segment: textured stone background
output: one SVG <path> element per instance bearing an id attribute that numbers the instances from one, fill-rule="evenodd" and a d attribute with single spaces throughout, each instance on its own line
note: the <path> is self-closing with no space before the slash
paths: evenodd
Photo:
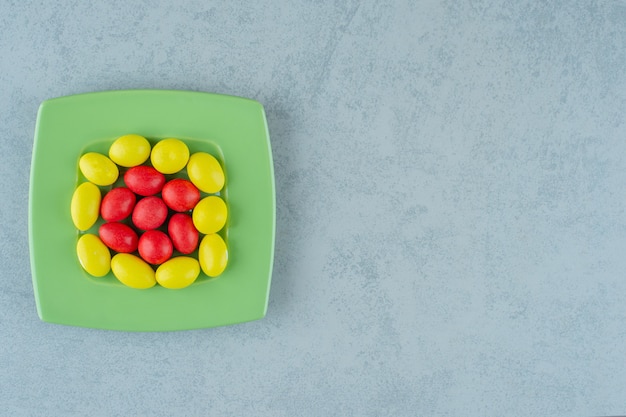
<path id="1" fill-rule="evenodd" d="M 338 1 L 334 2 L 282 1 L 120 1 L 68 2 L 2 1 L 0 5 L 0 182 L 4 195 L 0 201 L 0 403 L 6 415 L 113 416 L 264 416 L 391 415 L 552 416 L 626 414 L 626 303 L 626 198 L 626 3 L 622 1 Z M 41 323 L 36 314 L 29 267 L 27 217 L 29 169 L 37 108 L 44 99 L 83 92 L 132 88 L 188 89 L 251 97 L 265 104 L 272 141 L 277 189 L 277 235 L 274 274 L 267 318 L 260 321 L 222 328 L 170 333 L 125 333 L 84 329 Z"/>

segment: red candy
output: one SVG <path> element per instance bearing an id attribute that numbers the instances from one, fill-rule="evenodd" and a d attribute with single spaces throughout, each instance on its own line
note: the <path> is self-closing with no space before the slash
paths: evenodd
<path id="1" fill-rule="evenodd" d="M 198 247 L 199 233 L 195 227 L 191 216 L 183 213 L 175 213 L 170 219 L 168 225 L 168 232 L 173 244 L 177 251 L 181 252 L 183 254 L 190 254 Z"/>
<path id="2" fill-rule="evenodd" d="M 113 188 L 103 197 L 99 212 L 106 222 L 99 229 L 99 235 L 104 244 L 113 251 L 120 253 L 132 253 L 137 251 L 142 259 L 152 265 L 160 265 L 172 257 L 174 249 L 184 255 L 189 255 L 197 249 L 200 235 L 193 222 L 192 216 L 187 213 L 194 209 L 201 197 L 199 189 L 188 179 L 176 178 L 166 182 L 166 177 L 152 166 L 140 165 L 129 168 L 124 175 L 125 187 Z M 167 231 L 155 230 L 165 224 L 171 210 L 177 212 L 172 215 L 167 225 Z M 132 226 L 119 222 L 131 216 Z M 145 231 L 139 238 L 137 230 Z"/>
<path id="3" fill-rule="evenodd" d="M 108 222 L 117 222 L 123 220 L 131 214 L 136 202 L 135 194 L 127 188 L 121 187 L 114 188 L 107 193 L 102 200 L 100 211 L 103 219 Z"/>
<path id="4" fill-rule="evenodd" d="M 136 166 L 129 169 L 124 176 L 124 182 L 130 190 L 141 196 L 149 196 L 154 195 L 161 191 L 165 182 L 165 176 L 152 167 L 146 166 Z"/>
<path id="5" fill-rule="evenodd" d="M 109 223 L 105 223 L 99 227 L 99 235 L 104 244 L 111 249 L 117 252 L 124 253 L 130 253 L 136 251 L 138 246 L 138 237 L 134 230 L 126 224 L 114 222 Z"/>
<path id="6" fill-rule="evenodd" d="M 172 242 L 166 234 L 157 230 L 151 230 L 146 232 L 139 238 L 138 247 L 139 255 L 147 262 L 154 265 L 158 265 L 168 260 L 171 256 L 173 252 L 173 247 Z"/>
<path id="7" fill-rule="evenodd" d="M 146 197 L 138 201 L 132 213 L 132 223 L 138 228 L 142 230 L 152 230 L 157 228 L 163 224 L 167 217 L 168 211 L 167 207 L 161 198 L 154 196 Z"/>
<path id="8" fill-rule="evenodd" d="M 174 179 L 164 184 L 162 191 L 162 197 L 167 206 L 173 210 L 179 212 L 185 212 L 193 209 L 200 199 L 200 193 L 197 187 L 187 180 L 183 179 Z"/>

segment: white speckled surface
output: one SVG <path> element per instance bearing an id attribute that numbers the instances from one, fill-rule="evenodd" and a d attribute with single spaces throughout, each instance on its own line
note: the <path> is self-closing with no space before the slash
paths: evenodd
<path id="1" fill-rule="evenodd" d="M 0 2 L 0 180 L 4 196 L 0 202 L 0 403 L 6 415 L 111 416 L 271 416 L 380 415 L 552 416 L 625 414 L 626 260 L 626 122 L 626 4 L 622 0 L 537 2 L 475 1 L 251 2 L 149 1 L 55 2 Z M 41 100 L 83 92 L 130 88 L 190 89 L 250 97 L 264 103 L 272 139 L 277 189 L 277 244 L 268 316 L 260 321 L 225 328 L 169 333 L 120 333 L 68 327 L 41 323 L 36 314 L 29 268 L 27 232 L 28 179 L 36 113 Z"/>

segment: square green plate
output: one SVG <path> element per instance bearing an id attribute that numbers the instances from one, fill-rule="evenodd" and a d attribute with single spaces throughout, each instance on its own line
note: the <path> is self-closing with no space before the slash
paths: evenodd
<path id="1" fill-rule="evenodd" d="M 244 98 L 196 92 L 157 90 L 127 90 L 102 92 L 56 98 L 43 102 L 39 110 L 34 141 L 30 183 L 29 230 L 31 269 L 38 314 L 43 321 L 76 326 L 131 331 L 165 331 L 213 327 L 264 318 L 267 307 L 273 262 L 275 223 L 275 195 L 272 156 L 264 110 L 260 103 Z M 111 143 L 118 137 L 129 133 L 137 133 L 153 141 L 168 137 L 178 138 L 186 142 L 191 152 L 206 151 L 217 157 L 223 165 L 226 176 L 226 186 L 222 193 L 229 208 L 229 222 L 224 233 L 229 249 L 229 263 L 223 274 L 216 278 L 201 275 L 195 283 L 181 290 L 169 290 L 159 286 L 144 290 L 128 288 L 117 281 L 112 273 L 102 278 L 92 278 L 80 266 L 76 253 L 78 233 L 71 220 L 70 203 L 75 187 L 82 181 L 78 168 L 79 157 L 88 150 L 107 154 Z"/>

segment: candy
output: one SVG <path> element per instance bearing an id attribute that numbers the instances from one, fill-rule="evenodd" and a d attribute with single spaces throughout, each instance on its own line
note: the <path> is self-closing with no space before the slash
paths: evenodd
<path id="1" fill-rule="evenodd" d="M 227 218 L 227 207 L 223 200 L 217 196 L 208 196 L 201 200 L 195 207 L 192 214 L 193 222 L 196 228 L 200 233 L 207 234 L 215 233 L 222 229 L 226 222 Z"/>
<path id="2" fill-rule="evenodd" d="M 96 235 L 90 234 L 84 234 L 79 239 L 77 243 L 77 254 L 80 264 L 86 272 L 95 277 L 101 277 L 107 274 L 110 270 L 110 266 L 111 256 L 109 250 L 101 240 Z"/>
<path id="3" fill-rule="evenodd" d="M 161 198 L 154 196 L 146 197 L 138 201 L 132 213 L 132 223 L 138 228 L 142 230 L 149 230 L 156 229 L 164 223 L 167 217 L 168 211 L 167 207 Z"/>
<path id="4" fill-rule="evenodd" d="M 199 263 L 196 259 L 189 257 L 177 257 L 169 260 L 158 267 L 156 271 L 155 277 L 158 283 L 162 286 L 169 289 L 180 289 L 189 286 L 196 280 L 199 275 L 200 269 Z"/>
<path id="5" fill-rule="evenodd" d="M 204 152 L 197 152 L 190 156 L 187 166 L 187 172 L 190 180 L 197 188 L 206 193 L 217 193 L 223 188 L 225 181 L 224 173 L 220 164 L 214 156 Z"/>
<path id="6" fill-rule="evenodd" d="M 192 217 L 184 213 L 175 213 L 170 219 L 168 223 L 168 232 L 173 244 L 177 251 L 181 252 L 183 254 L 190 254 L 197 248 L 199 239 L 199 234 L 193 223 Z"/>
<path id="7" fill-rule="evenodd" d="M 101 197 L 100 189 L 94 184 L 89 182 L 85 182 L 78 186 L 74 192 L 71 202 L 71 217 L 74 224 L 78 230 L 85 231 L 92 227 L 97 220 L 100 207 Z"/>
<path id="8" fill-rule="evenodd" d="M 82 156 L 79 161 L 79 167 L 84 176 L 91 182 L 97 185 L 104 186 L 113 184 L 117 179 L 119 175 L 119 171 L 117 165 L 104 155 L 90 151 Z"/>
<path id="9" fill-rule="evenodd" d="M 102 218 L 108 222 L 118 222 L 129 216 L 132 212 L 136 202 L 135 194 L 127 188 L 121 187 L 117 187 L 109 191 L 102 200 L 100 211 Z"/>
<path id="10" fill-rule="evenodd" d="M 165 176 L 152 167 L 146 166 L 138 166 L 129 169 L 124 176 L 124 182 L 129 189 L 139 195 L 144 196 L 149 196 L 157 194 L 161 191 L 166 180 Z"/>
<path id="11" fill-rule="evenodd" d="M 117 252 L 124 253 L 130 253 L 137 250 L 138 242 L 138 237 L 136 232 L 132 228 L 125 224 L 116 222 L 102 224 L 99 229 L 99 235 L 104 244 L 111 249 Z"/>
<path id="12" fill-rule="evenodd" d="M 228 253 L 226 245 L 220 235 L 216 234 L 209 234 L 203 238 L 200 244 L 198 254 L 199 262 L 203 272 L 210 277 L 215 277 L 221 274 L 227 266 L 228 260 Z"/>
<path id="13" fill-rule="evenodd" d="M 157 230 L 150 230 L 143 233 L 138 242 L 138 252 L 142 259 L 151 264 L 156 265 L 161 264 L 169 259 L 173 252 L 173 247 L 172 242 L 166 234 Z"/>
<path id="14" fill-rule="evenodd" d="M 111 268 L 116 278 L 125 285 L 138 289 L 145 289 L 153 287 L 156 283 L 155 274 L 154 270 L 144 261 L 135 255 L 123 253 L 118 253 L 111 260 Z"/>
<path id="15" fill-rule="evenodd" d="M 187 163 L 189 158 L 189 150 L 186 144 L 178 139 L 169 138 L 159 141 L 153 148 L 151 154 L 151 162 L 155 169 L 164 174 L 173 174 L 183 169 Z"/>
<path id="16" fill-rule="evenodd" d="M 100 214 L 105 223 L 99 227 L 98 235 L 86 234 L 80 236 L 76 245 L 77 256 L 83 269 L 94 277 L 106 276 L 110 270 L 120 282 L 133 288 L 150 288 L 158 282 L 165 288 L 178 289 L 191 285 L 202 271 L 211 278 L 222 274 L 228 263 L 228 249 L 223 239 L 217 232 L 223 229 L 229 217 L 227 205 L 220 196 L 212 195 L 202 198 L 201 191 L 210 194 L 218 193 L 224 188 L 225 174 L 220 162 L 213 156 L 205 152 L 198 152 L 190 156 L 188 146 L 179 139 L 170 138 L 158 141 L 153 148 L 144 136 L 132 134 L 118 137 L 109 149 L 109 157 L 93 152 L 86 153 L 78 160 L 82 175 L 90 181 L 79 185 L 72 196 L 71 219 L 78 230 L 85 231 L 94 227 Z M 110 186 L 116 183 L 120 173 L 118 166 L 124 167 L 124 186 Z M 98 186 L 111 188 L 103 197 Z M 183 255 L 172 258 L 174 250 Z M 199 244 L 201 232 L 204 236 Z"/>
<path id="17" fill-rule="evenodd" d="M 191 210 L 194 208 L 200 199 L 200 193 L 196 186 L 189 181 L 184 179 L 177 178 L 170 181 L 165 184 L 162 190 L 162 197 L 166 205 L 173 210 L 179 212 L 183 212 Z"/>
<path id="18" fill-rule="evenodd" d="M 142 136 L 134 134 L 128 134 L 120 137 L 114 141 L 109 150 L 109 158 L 118 165 L 125 167 L 133 167 L 144 163 L 150 155 L 151 148 L 147 139 Z"/>

